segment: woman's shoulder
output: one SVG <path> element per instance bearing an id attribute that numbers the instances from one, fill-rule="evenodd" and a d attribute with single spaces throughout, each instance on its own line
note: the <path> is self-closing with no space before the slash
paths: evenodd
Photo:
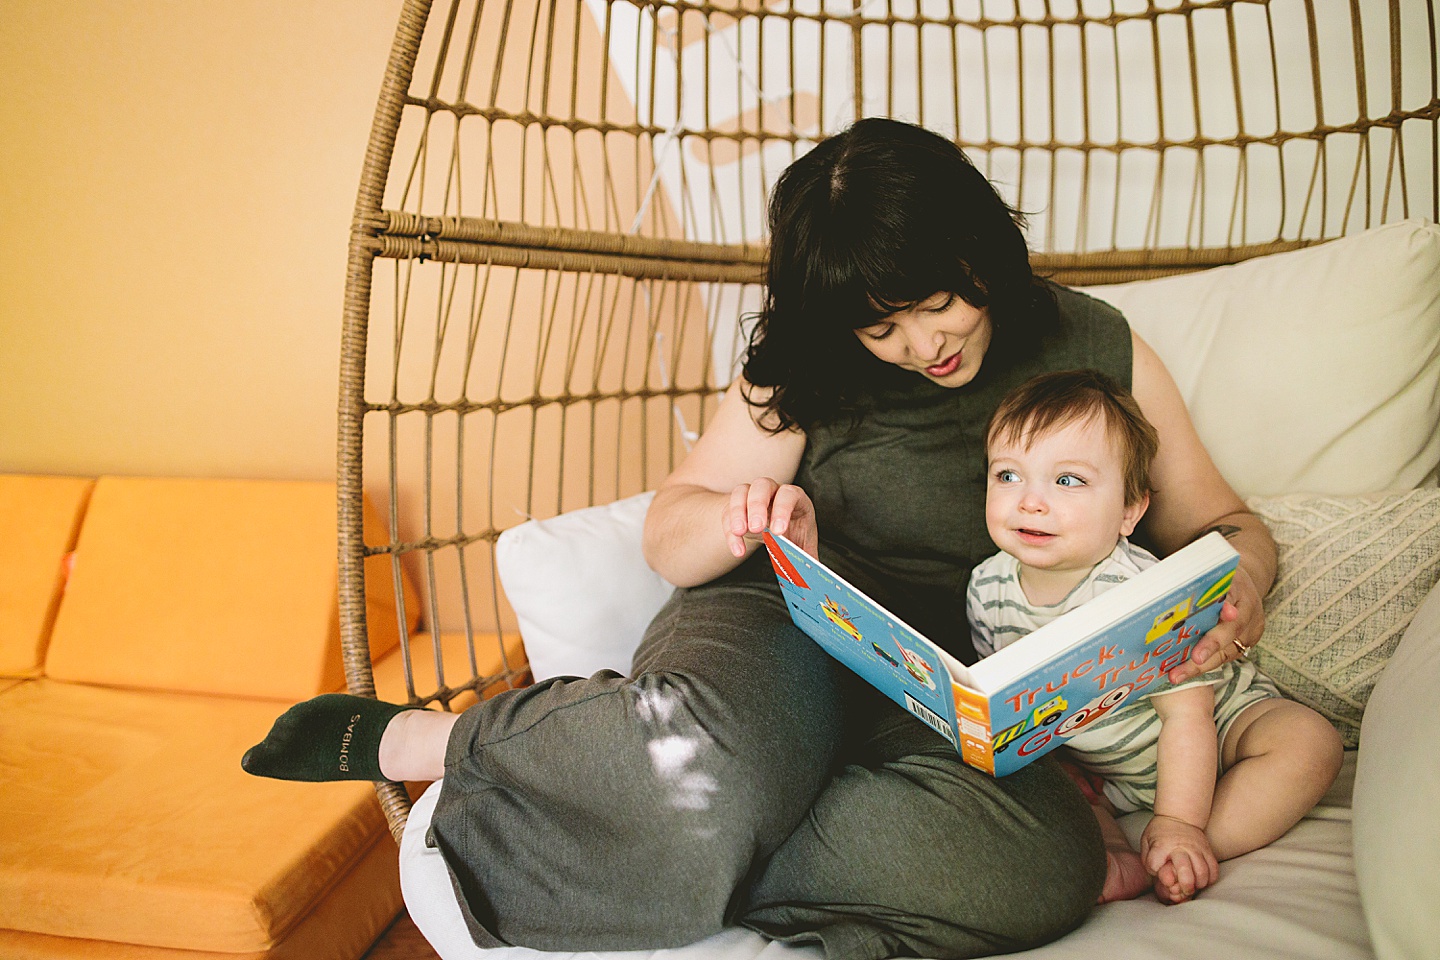
<path id="1" fill-rule="evenodd" d="M 1082 291 L 1045 281 L 1055 300 L 1058 320 L 1054 337 L 1048 338 L 1035 358 L 1035 367 L 1039 371 L 1080 368 L 1097 368 L 1129 389 L 1133 372 L 1133 350 L 1130 327 L 1118 309 Z"/>
<path id="2" fill-rule="evenodd" d="M 1128 324 L 1121 312 L 1110 304 L 1084 291 L 1046 280 L 1046 284 L 1055 298 L 1062 324 L 1090 324 L 1122 327 L 1128 332 Z"/>

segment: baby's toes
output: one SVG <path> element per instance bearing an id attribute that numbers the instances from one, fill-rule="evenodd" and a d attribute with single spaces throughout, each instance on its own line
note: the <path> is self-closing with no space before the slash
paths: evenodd
<path id="1" fill-rule="evenodd" d="M 1154 893 L 1160 902 L 1171 905 L 1187 901 L 1191 896 L 1184 891 L 1172 863 L 1167 861 L 1157 872 L 1153 886 Z"/>

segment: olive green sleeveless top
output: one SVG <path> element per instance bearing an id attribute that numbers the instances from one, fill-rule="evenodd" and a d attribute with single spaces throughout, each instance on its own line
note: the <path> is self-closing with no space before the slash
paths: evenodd
<path id="1" fill-rule="evenodd" d="M 822 558 L 916 629 L 967 663 L 974 660 L 965 613 L 965 593 L 972 566 L 996 551 L 985 526 L 986 460 L 984 430 L 992 413 L 1009 389 L 1044 372 L 1081 368 L 1098 369 L 1129 389 L 1132 372 L 1132 348 L 1128 324 L 1115 308 L 1072 290 L 1055 286 L 1060 316 L 1059 333 L 1044 340 L 1026 360 L 1005 366 L 987 357 L 973 382 L 959 388 L 944 388 L 916 374 L 903 388 L 879 392 L 858 423 L 842 422 L 811 429 L 795 482 L 808 492 L 816 507 Z"/>

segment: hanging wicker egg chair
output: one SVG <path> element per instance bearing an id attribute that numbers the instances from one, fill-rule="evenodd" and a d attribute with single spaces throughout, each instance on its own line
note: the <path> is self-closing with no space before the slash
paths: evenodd
<path id="1" fill-rule="evenodd" d="M 756 308 L 764 256 L 764 199 L 781 169 L 821 138 L 868 114 L 909 119 L 953 137 L 1028 218 L 1037 269 L 1067 284 L 1121 281 L 1210 267 L 1322 241 L 1407 217 L 1438 219 L 1437 32 L 1434 0 L 856 0 L 439 0 L 405 0 L 383 80 L 351 228 L 342 348 L 339 432 L 341 620 L 351 691 L 373 695 L 361 561 L 381 553 L 423 586 L 423 628 L 404 646 L 409 701 L 457 710 L 478 692 L 524 680 L 514 622 L 495 573 L 495 540 L 508 526 L 652 489 L 680 460 L 735 370 L 742 314 Z M 362 540 L 362 487 L 390 508 L 388 538 Z M 380 786 L 383 807 L 398 840 L 410 805 L 401 785 Z"/>

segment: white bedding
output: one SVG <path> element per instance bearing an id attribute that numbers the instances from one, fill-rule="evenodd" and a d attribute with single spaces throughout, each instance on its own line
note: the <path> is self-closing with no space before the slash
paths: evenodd
<path id="1" fill-rule="evenodd" d="M 1350 802 L 1357 754 L 1349 750 L 1340 777 L 1320 805 L 1292 831 L 1271 846 L 1223 864 L 1220 881 L 1191 903 L 1167 908 L 1152 897 L 1100 907 L 1079 930 L 1046 947 L 1013 956 L 1049 960 L 1119 960 L 1164 957 L 1170 960 L 1366 960 L 1373 957 L 1359 898 L 1351 852 Z M 444 960 L 532 960 L 536 958 L 602 958 L 618 960 L 821 960 L 820 948 L 773 943 L 750 931 L 732 928 L 701 942 L 680 948 L 629 952 L 548 953 L 517 947 L 481 951 L 470 940 L 439 852 L 426 847 L 424 839 L 439 790 L 437 782 L 416 803 L 408 820 L 400 851 L 402 889 L 413 921 Z M 1136 842 L 1149 814 L 1133 814 L 1122 822 Z"/>

